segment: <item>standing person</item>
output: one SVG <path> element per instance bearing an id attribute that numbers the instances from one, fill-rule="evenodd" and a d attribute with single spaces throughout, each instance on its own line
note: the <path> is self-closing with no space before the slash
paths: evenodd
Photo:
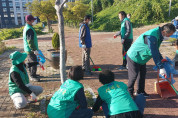
<path id="1" fill-rule="evenodd" d="M 61 86 L 59 90 L 55 93 L 51 99 L 47 109 L 47 113 L 49 117 L 50 118 L 92 118 L 93 112 L 92 114 L 92 110 L 87 108 L 87 103 L 86 98 L 84 92 L 84 88 L 82 84 L 79 81 L 83 79 L 83 71 L 81 66 L 73 66 L 75 67 L 71 67 L 68 74 L 69 79 L 66 80 Z"/>
<path id="2" fill-rule="evenodd" d="M 178 16 L 176 17 L 174 17 L 176 18 L 172 20 L 172 22 L 176 29 L 178 30 Z"/>
<path id="3" fill-rule="evenodd" d="M 150 30 L 140 35 L 130 48 L 127 53 L 128 71 L 128 79 L 129 77 L 128 86 L 128 90 L 130 93 L 132 97 L 133 95 L 134 89 L 134 85 L 137 78 L 138 81 L 137 94 L 142 94 L 146 97 L 150 96 L 145 92 L 145 87 L 146 69 L 146 64 L 152 57 L 156 65 L 160 70 L 160 74 L 165 75 L 166 75 L 166 72 L 164 68 L 163 67 L 163 63 L 160 61 L 163 59 L 159 51 L 160 44 L 161 44 L 163 40 L 167 40 L 175 31 L 175 28 L 173 24 L 169 23 L 161 27 L 158 27 Z"/>
<path id="4" fill-rule="evenodd" d="M 10 58 L 12 61 L 12 66 L 9 73 L 9 83 L 8 81 L 9 88 L 9 92 L 11 99 L 12 99 L 16 109 L 20 109 L 26 107 L 27 103 L 28 103 L 28 99 L 25 97 L 30 95 L 32 99 L 32 100 L 36 100 L 37 96 L 42 93 L 43 89 L 42 87 L 38 86 L 34 86 L 30 83 L 29 82 L 29 78 L 25 67 L 29 67 L 28 68 L 34 65 L 36 65 L 39 63 L 37 62 L 29 63 L 25 64 L 24 61 L 26 59 L 27 55 L 26 53 L 21 53 L 17 51 L 14 52 L 10 54 Z"/>
<path id="5" fill-rule="evenodd" d="M 92 44 L 90 32 L 90 29 L 88 25 L 91 23 L 91 17 L 90 15 L 86 15 L 84 18 L 84 20 L 81 24 L 80 22 L 79 37 L 79 47 L 82 48 L 82 68 L 85 72 L 86 75 L 92 75 L 90 65 L 90 59 L 89 61 L 91 50 Z"/>
<path id="6" fill-rule="evenodd" d="M 35 62 L 37 61 L 37 57 L 36 56 L 38 53 L 38 42 L 37 35 L 34 28 L 33 27 L 33 26 L 35 22 L 33 22 L 37 19 L 35 18 L 31 15 L 27 15 L 25 18 L 26 22 L 26 24 L 23 31 L 23 38 L 24 46 L 24 50 L 28 55 L 28 61 L 31 62 Z M 37 69 L 37 65 L 32 66 L 30 69 L 29 67 L 30 76 L 30 80 L 35 81 L 40 81 L 39 75 L 36 74 Z"/>
<path id="7" fill-rule="evenodd" d="M 132 25 L 130 21 L 126 16 L 126 13 L 124 11 L 120 11 L 118 15 L 121 22 L 121 29 L 118 33 L 114 35 L 114 39 L 115 38 L 120 35 L 121 35 L 121 42 L 123 46 L 122 49 L 123 58 L 123 62 L 122 66 L 119 67 L 119 71 L 120 70 L 126 69 L 127 62 L 126 58 L 126 54 L 131 45 L 133 41 L 133 32 Z"/>
<path id="8" fill-rule="evenodd" d="M 127 90 L 127 86 L 125 83 L 121 82 L 114 81 L 114 73 L 108 70 L 103 70 L 99 75 L 99 80 L 103 85 L 98 90 L 98 94 L 99 94 L 95 103 L 93 107 L 93 111 L 95 112 L 99 110 L 99 109 L 101 105 L 106 116 L 106 118 L 142 118 L 143 116 L 139 110 L 136 104 L 132 98 Z"/>

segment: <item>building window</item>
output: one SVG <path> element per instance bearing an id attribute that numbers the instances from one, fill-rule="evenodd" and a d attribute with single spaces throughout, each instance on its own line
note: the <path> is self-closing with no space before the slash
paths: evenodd
<path id="1" fill-rule="evenodd" d="M 14 17 L 14 13 L 11 13 L 10 16 L 13 17 Z"/>
<path id="2" fill-rule="evenodd" d="M 27 2 L 22 2 L 22 6 L 25 7 L 26 3 Z"/>
<path id="3" fill-rule="evenodd" d="M 32 0 L 27 0 L 30 2 L 32 2 Z"/>
<path id="4" fill-rule="evenodd" d="M 17 17 L 21 17 L 21 14 L 19 13 L 17 13 Z"/>
<path id="5" fill-rule="evenodd" d="M 20 3 L 19 2 L 15 2 L 15 6 L 20 6 Z"/>
<path id="6" fill-rule="evenodd" d="M 11 2 L 9 2 L 9 6 L 12 7 L 13 5 L 13 3 Z"/>
<path id="7" fill-rule="evenodd" d="M 10 12 L 14 12 L 14 9 L 12 8 L 10 8 Z"/>
<path id="8" fill-rule="evenodd" d="M 3 12 L 7 12 L 7 8 L 3 8 Z"/>
<path id="9" fill-rule="evenodd" d="M 4 1 L 6 0 L 1 0 Z"/>
<path id="10" fill-rule="evenodd" d="M 23 12 L 27 12 L 27 9 L 25 8 L 23 8 Z"/>
<path id="11" fill-rule="evenodd" d="M 4 3 L 3 1 L 2 6 L 5 7 L 6 5 L 5 1 Z"/>
<path id="12" fill-rule="evenodd" d="M 16 12 L 20 12 L 20 8 L 16 7 Z"/>
<path id="13" fill-rule="evenodd" d="M 14 1 L 18 1 L 20 0 L 16 0 Z"/>
<path id="14" fill-rule="evenodd" d="M 7 13 L 4 13 L 4 17 L 8 17 Z"/>
<path id="15" fill-rule="evenodd" d="M 23 2 L 27 0 L 21 0 Z"/>
<path id="16" fill-rule="evenodd" d="M 11 1 L 13 0 L 9 0 L 7 1 Z"/>
<path id="17" fill-rule="evenodd" d="M 9 24 L 9 21 L 7 20 L 5 20 L 5 24 Z"/>

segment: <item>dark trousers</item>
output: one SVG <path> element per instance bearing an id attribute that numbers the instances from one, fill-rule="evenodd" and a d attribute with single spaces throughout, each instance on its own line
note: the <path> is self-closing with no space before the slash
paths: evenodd
<path id="1" fill-rule="evenodd" d="M 143 116 L 140 112 L 139 110 L 135 111 L 132 111 L 128 112 L 115 115 L 109 117 L 112 118 L 143 118 Z"/>
<path id="2" fill-rule="evenodd" d="M 144 92 L 145 86 L 146 69 L 146 64 L 142 65 L 139 64 L 134 62 L 135 61 L 132 61 L 127 55 L 128 69 L 128 76 L 129 80 L 128 81 L 128 90 L 131 95 L 133 95 L 134 89 L 134 85 L 137 78 L 138 83 L 137 92 Z"/>
<path id="3" fill-rule="evenodd" d="M 90 61 L 89 57 L 90 57 L 91 48 L 85 48 L 87 49 L 82 49 L 82 70 L 83 68 L 86 72 L 90 72 L 91 71 L 90 66 Z"/>
<path id="4" fill-rule="evenodd" d="M 74 110 L 70 116 L 69 118 L 92 118 L 93 114 L 93 111 L 90 109 L 89 109 L 85 108 L 87 109 L 82 109 Z"/>
<path id="5" fill-rule="evenodd" d="M 28 55 L 28 60 L 29 64 L 31 62 L 37 62 L 37 58 L 35 54 L 33 52 L 29 54 Z M 36 65 L 34 66 L 33 66 L 29 68 L 30 76 L 34 77 L 35 75 L 36 77 L 37 65 Z"/>
<path id="6" fill-rule="evenodd" d="M 122 47 L 122 52 L 123 58 L 123 62 L 122 66 L 126 67 L 127 63 L 127 61 L 125 57 L 124 59 L 124 55 L 128 50 L 131 46 L 132 42 L 133 41 L 129 41 L 131 40 L 129 39 L 125 41 Z"/>

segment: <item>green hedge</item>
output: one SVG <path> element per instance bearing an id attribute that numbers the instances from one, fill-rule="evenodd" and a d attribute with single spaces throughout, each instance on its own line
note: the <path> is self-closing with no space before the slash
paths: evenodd
<path id="1" fill-rule="evenodd" d="M 6 40 L 16 38 L 22 37 L 23 35 L 23 28 L 25 27 L 20 27 L 22 28 L 16 28 L 4 29 L 0 29 L 0 40 Z M 42 32 L 43 26 L 42 28 L 42 23 L 39 23 L 34 26 L 34 27 L 37 34 L 37 35 L 41 35 L 46 33 Z"/>

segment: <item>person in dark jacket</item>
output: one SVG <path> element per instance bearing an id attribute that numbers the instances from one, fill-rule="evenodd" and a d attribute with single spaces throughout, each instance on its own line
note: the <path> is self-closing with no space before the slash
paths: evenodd
<path id="1" fill-rule="evenodd" d="M 92 75 L 90 65 L 90 59 L 89 61 L 91 50 L 92 44 L 90 32 L 90 29 L 88 25 L 89 25 L 91 21 L 91 17 L 90 15 L 86 15 L 84 18 L 84 20 L 81 24 L 80 22 L 79 37 L 79 47 L 82 48 L 82 68 L 84 71 L 86 75 Z"/>
<path id="2" fill-rule="evenodd" d="M 39 86 L 35 86 L 33 85 L 29 82 L 29 78 L 26 70 L 26 66 L 28 68 L 30 67 L 38 64 L 38 62 L 34 62 L 25 64 L 24 61 L 26 59 L 27 55 L 26 53 L 21 53 L 17 51 L 14 52 L 10 54 L 10 58 L 12 61 L 12 66 L 9 73 L 9 83 L 8 81 L 9 88 L 9 92 L 10 96 L 14 103 L 16 109 L 20 109 L 26 107 L 27 103 L 28 103 L 28 99 L 25 97 L 30 95 L 32 99 L 32 100 L 36 100 L 37 96 L 42 93 L 43 89 L 43 88 Z"/>
<path id="3" fill-rule="evenodd" d="M 146 64 L 152 57 L 155 63 L 155 64 L 159 70 L 160 74 L 162 75 L 166 75 L 166 71 L 163 65 L 162 60 L 163 58 L 159 51 L 159 48 L 163 40 L 168 40 L 168 36 L 169 37 L 176 31 L 174 25 L 170 23 L 168 23 L 161 27 L 158 27 L 145 32 L 146 33 L 141 34 L 132 45 L 127 52 L 128 71 L 128 79 L 129 77 L 128 86 L 128 91 L 129 91 L 131 96 L 133 96 L 134 90 L 134 85 L 136 80 L 138 80 L 138 85 L 137 89 L 136 94 L 142 94 L 146 97 L 150 96 L 145 92 L 145 87 L 146 69 Z"/>
<path id="4" fill-rule="evenodd" d="M 103 70 L 99 75 L 99 80 L 103 85 L 98 90 L 98 94 L 99 94 L 95 103 L 93 107 L 93 111 L 95 112 L 99 110 L 100 106 L 102 106 L 102 108 L 106 116 L 106 118 L 142 118 L 143 116 L 139 110 L 136 104 L 132 98 L 127 90 L 127 86 L 126 84 L 122 82 L 114 81 L 114 73 L 109 70 Z"/>
<path id="5" fill-rule="evenodd" d="M 82 67 L 80 66 L 73 66 L 75 67 L 71 67 L 68 74 L 69 79 L 68 79 L 61 85 L 59 90 L 56 92 L 55 93 L 51 99 L 47 109 L 47 113 L 49 117 L 50 118 L 92 118 L 92 114 L 93 116 L 92 110 L 87 108 L 87 103 L 86 98 L 84 92 L 84 88 L 82 84 L 79 81 L 83 79 L 83 75 Z"/>
<path id="6" fill-rule="evenodd" d="M 120 35 L 121 35 L 122 51 L 123 58 L 123 62 L 122 66 L 121 66 L 117 69 L 122 70 L 128 68 L 126 67 L 127 63 L 126 57 L 128 49 L 129 49 L 133 41 L 133 32 L 132 25 L 129 18 L 127 18 L 127 16 L 125 12 L 124 11 L 120 11 L 118 14 L 119 18 L 121 22 L 121 29 L 118 33 L 114 35 L 114 39 L 115 38 Z"/>
<path id="7" fill-rule="evenodd" d="M 28 55 L 28 61 L 31 62 L 35 62 L 37 61 L 37 57 L 36 56 L 38 53 L 38 41 L 36 32 L 34 28 L 33 27 L 33 26 L 35 22 L 36 18 L 35 19 L 32 15 L 28 15 L 25 17 L 26 23 L 26 24 L 23 31 L 23 38 L 24 46 L 24 50 Z M 37 65 L 35 65 L 29 68 L 30 76 L 30 80 L 35 81 L 40 81 L 39 75 L 36 74 L 37 70 Z"/>

